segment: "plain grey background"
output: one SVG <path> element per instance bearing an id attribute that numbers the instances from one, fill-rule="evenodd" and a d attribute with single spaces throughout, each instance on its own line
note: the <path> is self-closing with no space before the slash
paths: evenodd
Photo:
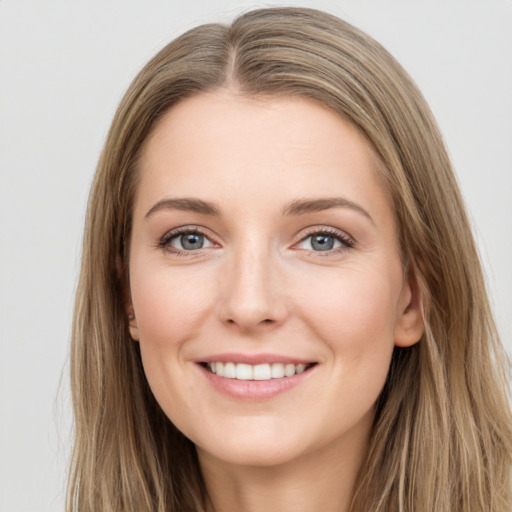
<path id="1" fill-rule="evenodd" d="M 499 326 L 508 351 L 512 350 L 512 1 L 508 0 L 372 0 L 269 2 L 262 3 L 230 0 L 199 1 L 90 0 L 86 3 L 70 0 L 0 0 L 0 512 L 45 512 L 63 509 L 66 465 L 69 454 L 71 421 L 67 371 L 72 304 L 79 263 L 81 237 L 88 189 L 108 126 L 121 96 L 136 72 L 159 48 L 186 29 L 210 21 L 228 22 L 237 14 L 255 7 L 292 4 L 320 8 L 342 17 L 370 33 L 394 54 L 418 83 L 439 121 L 472 217 Z"/>

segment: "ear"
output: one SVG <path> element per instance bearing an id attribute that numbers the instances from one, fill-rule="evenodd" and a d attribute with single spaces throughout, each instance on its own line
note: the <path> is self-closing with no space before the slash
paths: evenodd
<path id="1" fill-rule="evenodd" d="M 117 272 L 121 287 L 122 293 L 123 305 L 127 320 L 128 320 L 128 326 L 131 338 L 136 341 L 139 341 L 139 336 L 137 322 L 133 305 L 131 298 L 128 273 L 124 271 L 122 262 L 120 257 L 117 255 L 116 262 Z"/>
<path id="2" fill-rule="evenodd" d="M 129 304 L 125 306 L 125 309 L 128 321 L 128 325 L 131 338 L 135 341 L 139 341 L 139 336 L 137 322 L 131 299 Z"/>
<path id="3" fill-rule="evenodd" d="M 404 282 L 400 298 L 396 327 L 395 328 L 395 346 L 404 347 L 410 347 L 420 340 L 424 331 L 423 302 L 423 293 L 415 273 L 411 271 Z"/>

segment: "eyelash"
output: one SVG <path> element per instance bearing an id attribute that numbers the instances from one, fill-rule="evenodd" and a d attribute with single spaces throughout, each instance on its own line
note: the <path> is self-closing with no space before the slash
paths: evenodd
<path id="1" fill-rule="evenodd" d="M 309 228 L 305 235 L 297 242 L 300 243 L 315 235 L 328 235 L 341 243 L 340 247 L 324 251 L 305 250 L 309 253 L 316 256 L 325 257 L 331 256 L 354 248 L 356 244 L 354 240 L 345 233 L 333 228 L 321 227 L 312 227 L 314 228 Z"/>
<path id="2" fill-rule="evenodd" d="M 185 227 L 178 228 L 166 233 L 158 242 L 157 247 L 178 256 L 190 257 L 196 255 L 200 249 L 195 251 L 191 250 L 181 250 L 174 247 L 170 245 L 172 240 L 180 236 L 185 235 L 190 235 L 194 234 L 201 235 L 210 241 L 210 237 L 200 229 L 196 227 L 185 226 Z"/>
<path id="3" fill-rule="evenodd" d="M 337 248 L 324 251 L 319 251 L 304 249 L 308 253 L 323 257 L 339 253 L 351 249 L 355 247 L 355 241 L 345 233 L 332 228 L 318 227 L 314 228 L 310 228 L 306 233 L 295 245 L 300 243 L 315 235 L 326 235 L 331 237 L 340 242 L 341 246 Z M 178 228 L 166 233 L 158 242 L 157 247 L 178 256 L 190 257 L 195 255 L 202 249 L 192 250 L 181 250 L 170 245 L 172 240 L 180 236 L 196 234 L 204 237 L 211 241 L 209 236 L 199 228 L 186 226 Z"/>

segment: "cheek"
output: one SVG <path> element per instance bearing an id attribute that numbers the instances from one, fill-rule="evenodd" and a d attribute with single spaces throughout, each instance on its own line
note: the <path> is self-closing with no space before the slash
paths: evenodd
<path id="1" fill-rule="evenodd" d="M 331 404 L 335 403 L 339 405 L 333 413 L 335 420 L 333 424 L 343 424 L 348 428 L 370 412 L 384 385 L 388 373 L 394 345 L 395 304 L 396 300 L 393 282 L 368 272 L 353 272 L 344 274 L 332 292 L 316 293 L 310 296 L 311 306 L 310 313 L 322 321 L 314 323 L 317 329 L 317 336 L 322 338 L 331 351 L 331 368 L 338 386 L 333 386 L 326 400 Z"/>
<path id="2" fill-rule="evenodd" d="M 309 287 L 307 298 L 303 298 L 302 311 L 306 322 L 314 331 L 313 336 L 324 341 L 331 355 L 327 360 L 338 385 L 330 387 L 323 408 L 328 407 L 328 403 L 335 403 L 339 406 L 331 412 L 342 425 L 365 415 L 375 402 L 383 387 L 388 373 L 394 346 L 394 331 L 396 320 L 396 305 L 401 283 L 400 270 L 396 280 L 389 278 L 389 273 L 385 278 L 374 273 L 354 271 L 345 273 L 337 281 L 333 280 L 323 286 Z"/>
<path id="3" fill-rule="evenodd" d="M 316 331 L 317 336 L 326 341 L 334 352 L 356 359 L 382 351 L 388 353 L 394 344 L 394 329 L 397 317 L 396 306 L 399 292 L 400 274 L 394 279 L 389 279 L 389 274 L 385 277 L 376 272 L 354 270 L 333 276 L 328 280 L 316 280 L 315 285 L 306 283 L 307 292 L 296 295 L 303 297 L 301 310 L 308 319 L 307 323 Z"/>
<path id="4" fill-rule="evenodd" d="M 135 267 L 131 277 L 131 286 L 132 300 L 136 317 L 140 341 L 145 345 L 151 345 L 162 350 L 178 346 L 194 335 L 200 327 L 213 301 L 214 291 L 210 281 L 200 274 L 181 272 L 164 268 L 160 271 L 144 272 L 138 273 Z"/>
<path id="5" fill-rule="evenodd" d="M 133 265 L 131 271 L 131 286 L 132 300 L 136 317 L 142 361 L 146 377 L 155 397 L 168 417 L 187 430 L 189 416 L 193 417 L 193 411 L 187 411 L 190 396 L 194 396 L 193 382 L 187 379 L 187 360 L 184 353 L 190 341 L 197 338 L 206 321 L 214 295 L 214 288 L 201 276 L 166 268 L 159 269 L 153 265 L 146 265 L 143 269 L 152 268 L 151 272 L 139 272 L 137 265 Z"/>

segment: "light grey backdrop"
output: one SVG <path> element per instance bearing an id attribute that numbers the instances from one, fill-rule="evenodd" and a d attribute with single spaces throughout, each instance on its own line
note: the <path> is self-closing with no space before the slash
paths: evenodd
<path id="1" fill-rule="evenodd" d="M 87 2 L 26 0 L 0 0 L 0 512 L 44 512 L 63 509 L 65 473 L 70 442 L 70 410 L 67 373 L 68 347 L 73 296 L 79 260 L 81 234 L 88 188 L 105 134 L 117 104 L 133 76 L 154 52 L 180 32 L 206 21 L 228 21 L 241 10 L 289 2 L 253 2 L 229 0 L 199 1 L 91 0 Z M 495 306 L 498 323 L 508 350 L 512 347 L 512 0 L 430 0 L 426 1 L 374 0 L 308 1 L 290 3 L 325 9 L 363 28 L 385 45 L 401 62 L 419 84 L 438 119 L 470 209 Z M 56 390 L 63 375 L 60 395 Z"/>

